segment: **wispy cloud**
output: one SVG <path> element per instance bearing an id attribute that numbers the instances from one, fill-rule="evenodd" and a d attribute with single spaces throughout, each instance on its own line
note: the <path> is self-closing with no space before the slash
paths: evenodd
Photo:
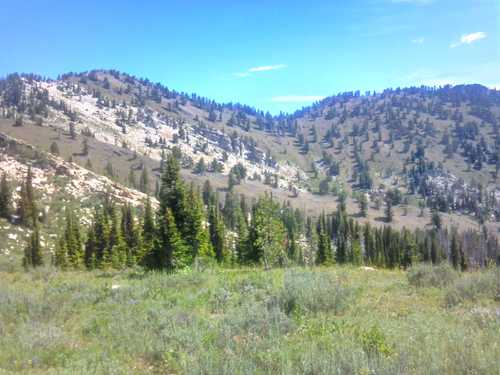
<path id="1" fill-rule="evenodd" d="M 472 66 L 465 70 L 448 70 L 442 71 L 433 69 L 425 68 L 412 72 L 407 77 L 402 77 L 400 84 L 407 86 L 418 86 L 422 85 L 431 86 L 442 86 L 448 84 L 454 85 L 459 84 L 467 84 L 478 83 L 493 88 L 500 89 L 500 82 L 497 80 L 500 75 L 500 60 Z"/>
<path id="2" fill-rule="evenodd" d="M 287 68 L 287 65 L 283 64 L 276 64 L 278 65 L 259 66 L 250 68 L 250 69 L 247 71 L 251 73 L 258 72 L 263 72 L 267 71 L 278 70 L 282 69 Z"/>
<path id="3" fill-rule="evenodd" d="M 420 38 L 416 38 L 412 40 L 413 45 L 414 44 L 418 44 L 420 45 L 424 43 L 425 42 L 425 38 L 423 37 L 418 37 Z"/>
<path id="4" fill-rule="evenodd" d="M 411 4 L 422 5 L 426 5 L 430 4 L 434 2 L 434 0 L 389 0 L 393 3 L 402 3 Z"/>
<path id="5" fill-rule="evenodd" d="M 292 103 L 309 102 L 313 102 L 321 100 L 325 98 L 325 96 L 309 95 L 288 95 L 284 96 L 276 96 L 271 98 L 271 101 L 277 103 Z"/>
<path id="6" fill-rule="evenodd" d="M 450 48 L 454 48 L 464 44 L 471 44 L 479 40 L 483 39 L 487 37 L 487 34 L 484 32 L 473 32 L 475 33 L 466 34 L 462 35 L 459 41 L 454 43 L 450 44 Z"/>
<path id="7" fill-rule="evenodd" d="M 268 65 L 252 67 L 247 70 L 243 72 L 233 73 L 234 76 L 239 78 L 243 78 L 251 76 L 253 74 L 262 72 L 266 72 L 284 69 L 288 67 L 286 64 L 277 64 L 273 65 Z"/>

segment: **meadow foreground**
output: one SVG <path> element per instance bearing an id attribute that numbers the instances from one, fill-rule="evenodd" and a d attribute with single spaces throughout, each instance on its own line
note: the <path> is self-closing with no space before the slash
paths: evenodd
<path id="1" fill-rule="evenodd" d="M 0 373 L 53 374 L 368 374 L 500 374 L 500 338 L 499 269 L 459 274 L 447 266 L 432 267 L 423 265 L 406 272 L 353 267 L 299 268 L 265 271 L 254 269 L 209 269 L 202 271 L 188 270 L 173 274 L 136 271 L 118 272 L 61 272 L 51 268 L 43 268 L 28 272 L 0 272 Z"/>

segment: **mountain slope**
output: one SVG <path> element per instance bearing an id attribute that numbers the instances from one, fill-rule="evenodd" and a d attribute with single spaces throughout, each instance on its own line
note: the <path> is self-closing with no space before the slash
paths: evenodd
<path id="1" fill-rule="evenodd" d="M 458 226 L 475 227 L 473 221 L 486 222 L 494 231 L 500 216 L 500 192 L 498 188 L 500 93 L 477 85 L 438 88 L 416 88 L 392 90 L 362 96 L 357 93 L 346 93 L 331 97 L 291 115 L 272 116 L 238 104 L 219 104 L 204 98 L 173 91 L 161 85 L 114 71 L 94 71 L 85 73 L 64 75 L 54 81 L 34 76 L 11 76 L 1 82 L 3 120 L 0 120 L 0 130 L 48 150 L 52 142 L 58 143 L 65 157 L 70 156 L 83 165 L 89 158 L 98 173 L 106 173 L 109 161 L 121 182 L 130 183 L 130 174 L 138 178 L 144 167 L 153 178 L 149 192 L 153 192 L 163 150 L 174 150 L 182 155 L 185 177 L 200 184 L 208 178 L 219 188 L 225 187 L 230 169 L 241 162 L 247 174 L 238 189 L 252 197 L 270 189 L 274 194 L 314 213 L 336 208 L 338 195 L 346 191 L 348 211 L 356 215 L 358 202 L 364 193 L 370 202 L 367 220 L 383 224 L 383 201 L 397 188 L 394 226 L 426 226 L 429 217 L 421 217 L 419 205 L 424 201 L 428 208 L 442 211 L 448 222 Z M 87 142 L 89 154 L 84 153 L 83 142 Z"/>

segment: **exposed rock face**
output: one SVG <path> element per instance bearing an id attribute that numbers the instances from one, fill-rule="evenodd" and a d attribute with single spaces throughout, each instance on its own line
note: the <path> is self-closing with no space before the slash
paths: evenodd
<path id="1" fill-rule="evenodd" d="M 292 163 L 287 163 L 285 168 L 270 157 L 249 139 L 233 134 L 229 135 L 219 130 L 206 125 L 200 120 L 189 123 L 183 118 L 175 117 L 168 108 L 160 107 L 153 108 L 146 104 L 114 100 L 110 101 L 91 91 L 83 85 L 70 81 L 61 80 L 48 82 L 26 81 L 26 90 L 42 89 L 47 91 L 51 104 L 48 123 L 67 132 L 68 121 L 72 122 L 76 132 L 90 134 L 99 141 L 115 145 L 124 144 L 130 149 L 159 161 L 162 148 L 170 149 L 177 146 L 186 157 L 195 163 L 202 158 L 208 164 L 215 160 L 223 164 L 222 173 L 227 174 L 235 164 L 241 163 L 245 166 L 248 175 L 263 179 L 267 174 L 278 177 L 278 186 L 286 190 L 299 183 L 298 175 L 303 182 L 307 178 L 307 174 Z"/>
<path id="2" fill-rule="evenodd" d="M 141 206 L 146 199 L 146 194 L 128 188 L 113 181 L 106 177 L 94 173 L 74 163 L 67 162 L 60 158 L 49 154 L 43 154 L 43 160 L 32 159 L 28 162 L 20 160 L 12 150 L 33 150 L 32 146 L 1 133 L 0 134 L 0 171 L 6 172 L 8 179 L 20 183 L 25 177 L 30 164 L 32 168 L 33 178 L 33 186 L 41 195 L 42 200 L 46 200 L 55 193 L 60 192 L 80 201 L 93 200 L 96 196 L 108 194 L 121 203 L 129 203 L 135 206 Z M 69 177 L 64 185 L 56 184 L 54 180 L 55 176 Z"/>

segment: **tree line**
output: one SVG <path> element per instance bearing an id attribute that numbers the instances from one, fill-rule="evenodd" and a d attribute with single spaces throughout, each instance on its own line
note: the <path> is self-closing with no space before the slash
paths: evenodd
<path id="1" fill-rule="evenodd" d="M 169 155 L 164 163 L 157 203 L 148 198 L 139 210 L 128 204 L 119 205 L 108 195 L 104 196 L 103 203 L 95 208 L 90 226 L 84 231 L 74 210 L 68 207 L 64 215 L 64 229 L 58 238 L 55 250 L 50 257 L 50 262 L 63 269 L 120 269 L 137 265 L 148 269 L 169 270 L 181 269 L 201 261 L 232 265 L 259 265 L 267 268 L 294 265 L 363 264 L 391 268 L 399 267 L 406 268 L 419 261 L 437 263 L 448 261 L 457 269 L 466 269 L 470 266 L 482 266 L 499 261 L 498 239 L 485 231 L 461 233 L 454 229 L 442 228 L 439 216 L 433 219 L 433 229 L 412 231 L 408 229 L 397 230 L 389 226 L 379 227 L 359 223 L 347 214 L 343 203 L 336 212 L 323 213 L 317 218 L 309 217 L 286 202 L 280 204 L 272 195 L 266 194 L 251 202 L 230 187 L 223 200 L 207 181 L 201 190 L 193 185 L 188 186 L 180 176 L 179 160 L 173 155 Z M 31 234 L 25 249 L 23 265 L 27 268 L 43 265 L 45 258 L 41 244 L 39 225 L 44 216 L 38 211 L 32 183 L 33 175 L 30 167 L 21 186 L 16 213 L 20 223 L 31 228 Z M 0 216 L 10 217 L 11 190 L 4 173 L 0 182 Z"/>

